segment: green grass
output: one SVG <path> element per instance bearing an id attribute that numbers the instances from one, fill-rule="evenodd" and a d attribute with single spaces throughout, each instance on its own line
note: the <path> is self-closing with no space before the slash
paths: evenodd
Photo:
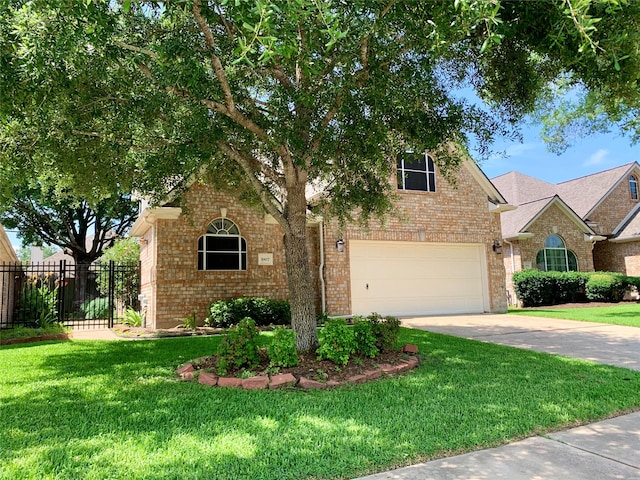
<path id="1" fill-rule="evenodd" d="M 510 309 L 508 313 L 519 315 L 539 317 L 564 319 L 591 322 L 604 323 L 627 326 L 640 327 L 640 304 L 636 303 L 630 303 L 628 304 L 618 304 L 610 306 L 600 307 L 568 308 L 562 308 Z"/>
<path id="2" fill-rule="evenodd" d="M 221 337 L 198 337 L 128 342 L 49 342 L 1 347 L 0 352 L 0 479 L 265 479 L 350 478 L 439 456 L 500 444 L 524 436 L 569 426 L 640 408 L 640 372 L 425 332 L 402 329 L 401 342 L 417 344 L 426 361 L 412 374 L 329 391 L 249 391 L 205 387 L 196 383 L 176 381 L 174 369 L 186 360 L 211 353 Z"/>

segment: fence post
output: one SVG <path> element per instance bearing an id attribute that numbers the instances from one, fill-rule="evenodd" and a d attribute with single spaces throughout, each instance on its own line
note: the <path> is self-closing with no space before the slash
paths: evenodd
<path id="1" fill-rule="evenodd" d="M 113 328 L 114 320 L 114 311 L 115 303 L 114 299 L 115 295 L 115 262 L 110 259 L 109 264 L 108 299 L 108 328 Z"/>
<path id="2" fill-rule="evenodd" d="M 62 259 L 59 263 L 59 271 L 58 290 L 57 288 L 58 296 L 58 300 L 57 304 L 58 310 L 58 321 L 63 324 L 65 320 L 65 295 L 66 289 L 65 285 L 66 275 L 66 260 Z"/>

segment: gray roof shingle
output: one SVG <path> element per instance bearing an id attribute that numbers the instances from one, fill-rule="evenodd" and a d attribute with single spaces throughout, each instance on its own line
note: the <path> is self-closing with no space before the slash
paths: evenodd
<path id="1" fill-rule="evenodd" d="M 537 214 L 549 204 L 556 195 L 572 210 L 581 218 L 586 221 L 586 217 L 624 176 L 637 165 L 636 161 L 627 164 L 597 173 L 557 184 L 553 184 L 515 171 L 493 178 L 492 182 L 510 204 L 518 206 L 516 210 L 503 213 L 501 217 L 503 234 L 505 238 L 515 237 Z M 638 232 L 640 232 L 640 213 L 637 217 Z M 630 220 L 629 225 L 635 225 L 636 217 Z"/>

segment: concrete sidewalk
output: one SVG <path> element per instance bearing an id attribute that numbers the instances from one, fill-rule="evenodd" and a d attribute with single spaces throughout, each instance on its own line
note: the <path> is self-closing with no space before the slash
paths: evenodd
<path id="1" fill-rule="evenodd" d="M 577 480 L 640 479 L 640 412 L 639 412 L 549 435 L 533 437 L 497 448 L 482 450 L 364 477 L 358 480 L 472 480 L 506 479 L 511 480 L 550 479 Z M 412 318 L 401 320 L 404 326 L 440 333 L 588 360 L 600 363 L 640 370 L 640 328 L 510 315 L 463 315 L 453 316 Z"/>
<path id="2" fill-rule="evenodd" d="M 72 329 L 72 339 L 77 340 L 127 340 L 126 338 L 120 337 L 114 333 L 111 329 L 105 328 L 98 329 Z"/>

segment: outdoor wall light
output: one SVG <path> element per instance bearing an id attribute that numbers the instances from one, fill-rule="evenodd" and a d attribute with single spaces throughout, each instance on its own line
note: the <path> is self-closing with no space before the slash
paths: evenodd
<path id="1" fill-rule="evenodd" d="M 345 241 L 341 238 L 339 238 L 336 242 L 336 248 L 338 252 L 342 252 L 344 251 Z"/>
<path id="2" fill-rule="evenodd" d="M 493 251 L 497 254 L 502 254 L 502 245 L 498 239 L 494 239 L 493 246 L 492 245 Z"/>

